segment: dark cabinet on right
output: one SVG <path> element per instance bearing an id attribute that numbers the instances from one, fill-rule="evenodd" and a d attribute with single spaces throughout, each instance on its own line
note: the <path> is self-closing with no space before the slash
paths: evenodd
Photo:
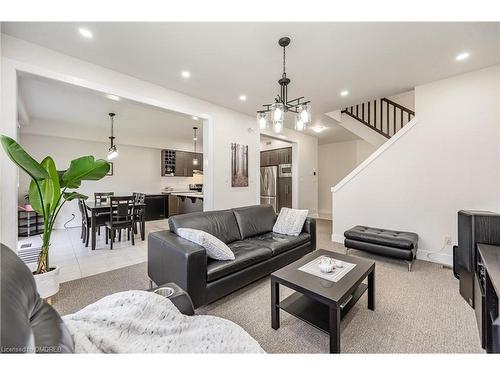
<path id="1" fill-rule="evenodd" d="M 261 167 L 269 166 L 273 166 L 281 164 L 292 164 L 292 147 L 277 149 L 273 150 L 261 151 L 260 158 L 261 164 L 260 162 Z"/>
<path id="2" fill-rule="evenodd" d="M 279 164 L 291 164 L 292 162 L 292 148 L 290 147 L 291 148 L 278 149 L 278 158 Z"/>
<path id="3" fill-rule="evenodd" d="M 292 177 L 279 177 L 278 180 L 278 213 L 282 207 L 286 207 L 291 208 L 292 206 Z"/>

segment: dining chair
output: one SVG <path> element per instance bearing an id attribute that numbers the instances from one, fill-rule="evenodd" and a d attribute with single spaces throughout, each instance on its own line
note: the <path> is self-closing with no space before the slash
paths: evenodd
<path id="1" fill-rule="evenodd" d="M 94 200 L 96 204 L 105 204 L 109 203 L 109 197 L 114 196 L 114 192 L 95 192 L 94 195 Z M 99 213 L 95 215 L 99 217 L 101 216 L 110 218 L 108 213 Z M 100 235 L 100 225 L 97 229 L 97 234 Z"/>
<path id="2" fill-rule="evenodd" d="M 85 243 L 85 247 L 88 247 L 89 243 L 91 226 L 91 218 L 84 200 L 79 198 L 78 203 L 79 209 L 81 214 L 82 220 L 81 219 L 82 225 L 81 238 L 83 243 Z M 105 226 L 106 216 L 104 215 L 97 215 L 96 218 L 96 227 L 100 233 L 100 227 Z M 106 244 L 108 240 L 106 236 Z"/>
<path id="3" fill-rule="evenodd" d="M 118 197 L 112 196 L 110 198 L 110 213 L 109 211 L 110 218 L 105 224 L 107 229 L 106 237 L 108 237 L 108 232 L 111 238 L 110 245 L 110 249 L 113 249 L 113 245 L 116 235 L 117 230 L 119 234 L 119 239 L 121 239 L 121 231 L 126 228 L 127 232 L 128 241 L 131 235 L 132 245 L 135 245 L 134 236 L 134 227 L 135 201 L 133 196 Z"/>
<path id="4" fill-rule="evenodd" d="M 133 195 L 136 206 L 135 208 L 134 221 L 134 233 L 137 234 L 138 232 L 137 227 L 138 223 L 141 223 L 145 218 L 144 219 L 145 212 L 145 208 L 143 205 L 145 202 L 145 193 L 140 193 L 134 192 Z M 145 236 L 142 232 L 142 225 L 141 228 L 141 236 Z M 138 204 L 142 206 L 137 206 Z"/>
<path id="5" fill-rule="evenodd" d="M 87 247 L 88 245 L 88 240 L 91 222 L 86 209 L 85 204 L 83 199 L 79 199 L 78 202 L 78 206 L 81 216 L 81 238 L 83 243 L 87 242 Z"/>
<path id="6" fill-rule="evenodd" d="M 114 196 L 114 192 L 95 192 L 94 195 L 94 199 L 96 204 L 107 204 L 110 197 L 113 196 Z"/>

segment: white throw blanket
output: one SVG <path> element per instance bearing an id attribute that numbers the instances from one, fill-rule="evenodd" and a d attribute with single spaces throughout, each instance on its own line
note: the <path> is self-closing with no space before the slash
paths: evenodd
<path id="1" fill-rule="evenodd" d="M 245 331 L 235 323 L 221 318 L 210 316 L 187 316 L 182 314 L 169 299 L 151 292 L 139 291 L 128 291 L 118 293 L 105 297 L 98 301 L 73 314 L 64 316 L 63 320 L 72 335 L 77 353 L 149 353 L 153 352 L 164 353 L 260 353 L 264 352 L 258 343 Z"/>

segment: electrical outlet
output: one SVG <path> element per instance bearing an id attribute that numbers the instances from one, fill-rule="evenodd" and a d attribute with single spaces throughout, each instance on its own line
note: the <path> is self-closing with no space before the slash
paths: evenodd
<path id="1" fill-rule="evenodd" d="M 451 236 L 446 236 L 444 239 L 445 245 L 450 245 L 452 244 L 452 240 Z"/>

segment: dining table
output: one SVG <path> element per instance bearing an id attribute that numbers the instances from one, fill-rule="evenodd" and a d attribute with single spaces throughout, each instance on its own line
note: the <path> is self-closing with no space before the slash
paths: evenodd
<path id="1" fill-rule="evenodd" d="M 96 247 L 96 238 L 97 232 L 96 219 L 99 214 L 110 213 L 110 204 L 109 200 L 106 202 L 85 202 L 86 207 L 90 211 L 91 215 L 91 247 L 94 251 Z M 133 205 L 137 208 L 141 208 L 144 212 L 141 216 L 141 240 L 145 241 L 145 207 L 146 207 L 145 203 L 136 203 Z"/>

